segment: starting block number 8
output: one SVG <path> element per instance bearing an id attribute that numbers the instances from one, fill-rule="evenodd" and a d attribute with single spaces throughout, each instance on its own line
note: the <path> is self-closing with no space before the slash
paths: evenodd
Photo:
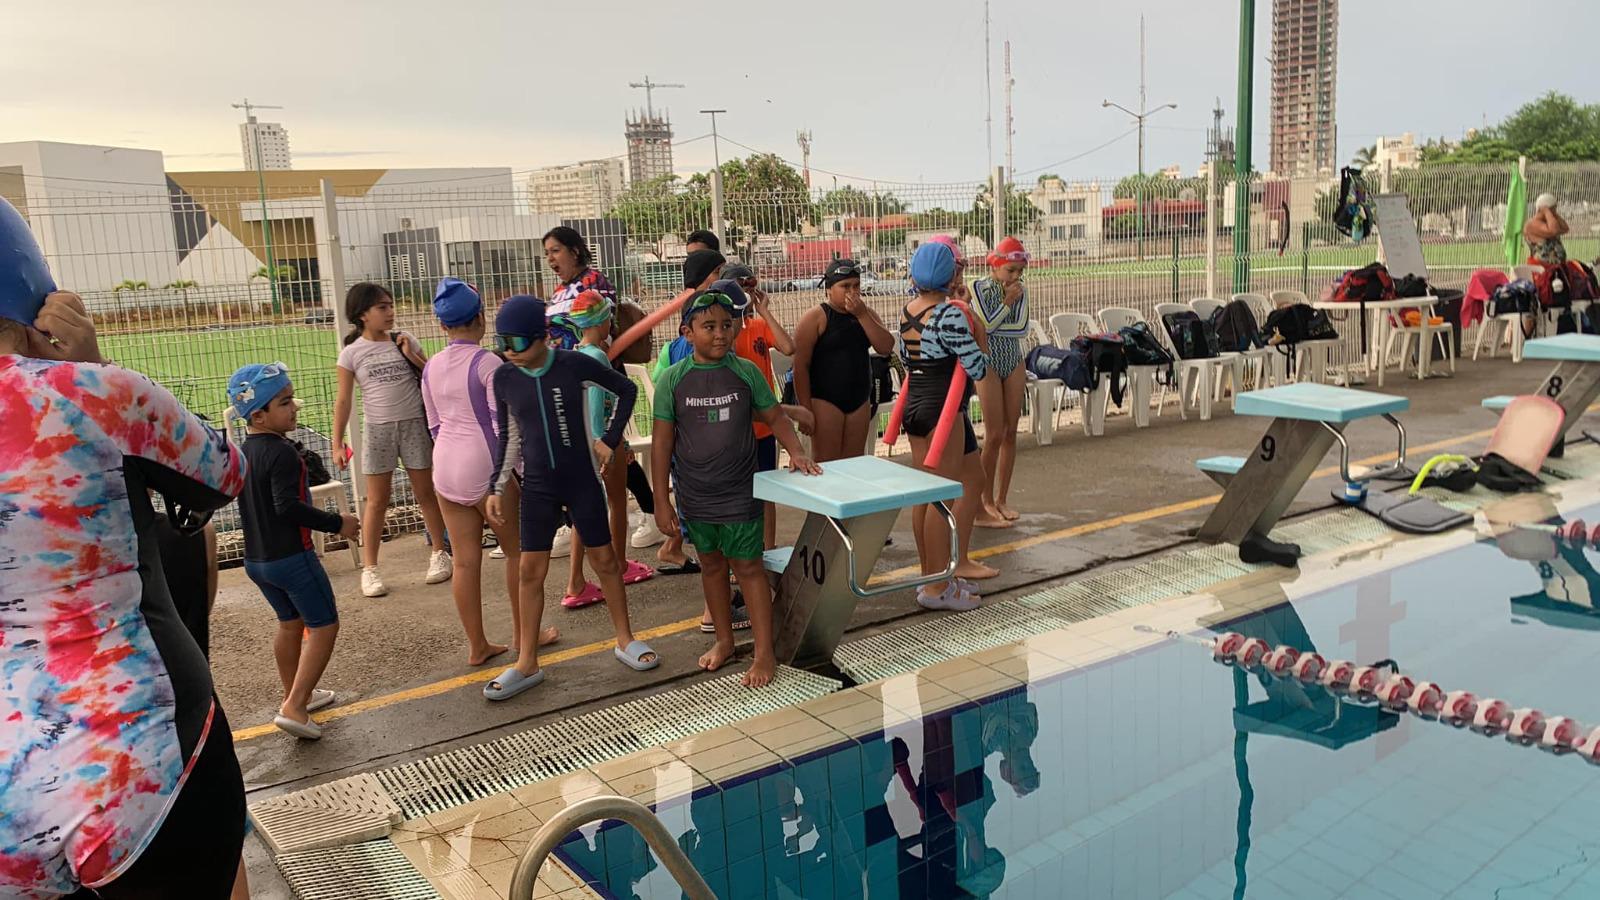
<path id="1" fill-rule="evenodd" d="M 1548 380 L 1545 392 L 1548 397 L 1552 399 L 1558 398 L 1564 386 L 1564 379 L 1558 375 L 1552 375 Z"/>

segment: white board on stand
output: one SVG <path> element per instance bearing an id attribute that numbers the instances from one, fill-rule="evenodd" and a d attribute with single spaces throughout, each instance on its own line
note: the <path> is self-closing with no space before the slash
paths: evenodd
<path id="1" fill-rule="evenodd" d="M 1408 275 L 1426 279 L 1428 272 L 1422 251 L 1418 228 L 1409 208 L 1407 195 L 1399 193 L 1372 195 L 1373 207 L 1383 259 L 1392 278 L 1398 280 Z"/>

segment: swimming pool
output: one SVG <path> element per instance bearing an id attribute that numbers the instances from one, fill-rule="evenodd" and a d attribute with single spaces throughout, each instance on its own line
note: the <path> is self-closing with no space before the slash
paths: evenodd
<path id="1" fill-rule="evenodd" d="M 1468 532 L 1403 548 L 1359 553 L 1322 573 L 1261 573 L 1204 596 L 1116 616 L 898 678 L 861 693 L 853 738 L 656 802 L 653 807 L 720 897 L 1387 897 L 1600 897 L 1600 765 L 1391 709 L 1312 685 L 1218 663 L 1198 639 L 1139 630 L 1135 623 L 1207 638 L 1226 630 L 1360 664 L 1391 660 L 1410 677 L 1576 719 L 1588 729 L 1600 723 L 1600 701 L 1586 676 L 1600 663 L 1599 554 L 1525 531 L 1495 540 L 1473 540 Z M 613 897 L 678 898 L 681 891 L 631 828 L 589 828 L 563 843 L 557 854 L 596 890 Z M 951 685 L 979 669 L 1020 678 L 981 698 Z M 1085 657 L 1086 641 L 1106 651 Z M 1598 507 L 1577 513 L 1595 522 Z"/>

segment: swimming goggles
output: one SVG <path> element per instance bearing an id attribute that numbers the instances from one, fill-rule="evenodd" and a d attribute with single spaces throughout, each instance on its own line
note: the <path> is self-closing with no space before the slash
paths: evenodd
<path id="1" fill-rule="evenodd" d="M 743 307 L 736 305 L 732 298 L 723 293 L 715 291 L 708 291 L 695 298 L 689 305 L 688 309 L 692 311 L 707 308 L 713 305 L 720 305 L 734 312 L 740 311 Z"/>
<path id="2" fill-rule="evenodd" d="M 1019 250 L 1001 254 L 993 254 L 990 259 L 1000 263 L 1011 262 L 1019 262 L 1026 263 L 1031 260 L 1030 254 L 1026 251 Z"/>
<path id="3" fill-rule="evenodd" d="M 499 352 L 510 352 L 519 353 L 526 352 L 534 343 L 534 339 L 521 335 L 495 334 L 493 341 L 493 348 Z"/>

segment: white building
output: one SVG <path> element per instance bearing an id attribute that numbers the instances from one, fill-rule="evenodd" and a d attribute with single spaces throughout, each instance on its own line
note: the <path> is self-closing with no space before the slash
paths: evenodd
<path id="1" fill-rule="evenodd" d="M 292 161 L 287 132 L 280 123 L 259 122 L 252 114 L 246 122 L 239 125 L 243 165 L 246 170 L 255 171 L 258 167 L 258 141 L 259 145 L 259 168 L 266 170 L 292 170 Z"/>
<path id="2" fill-rule="evenodd" d="M 57 284 L 81 294 L 109 293 L 124 281 L 156 293 L 179 278 L 179 261 L 162 152 L 151 150 L 38 141 L 0 143 L 0 192 L 18 208 L 34 232 Z"/>
<path id="3" fill-rule="evenodd" d="M 1058 178 L 1045 178 L 1027 196 L 1041 214 L 1036 224 L 1032 252 L 1037 256 L 1051 259 L 1100 255 L 1103 225 L 1102 208 L 1102 188 L 1098 182 L 1066 182 Z"/>
<path id="4" fill-rule="evenodd" d="M 1421 148 L 1416 144 L 1414 134 L 1406 131 L 1399 138 L 1377 137 L 1373 159 L 1375 166 L 1382 170 L 1386 168 L 1399 169 L 1417 168 L 1421 165 L 1420 152 Z"/>
<path id="5" fill-rule="evenodd" d="M 595 218 L 603 216 L 611 210 L 624 189 L 623 164 L 620 159 L 602 159 L 537 169 L 528 178 L 528 196 L 531 212 L 535 215 L 546 215 L 561 219 Z"/>

